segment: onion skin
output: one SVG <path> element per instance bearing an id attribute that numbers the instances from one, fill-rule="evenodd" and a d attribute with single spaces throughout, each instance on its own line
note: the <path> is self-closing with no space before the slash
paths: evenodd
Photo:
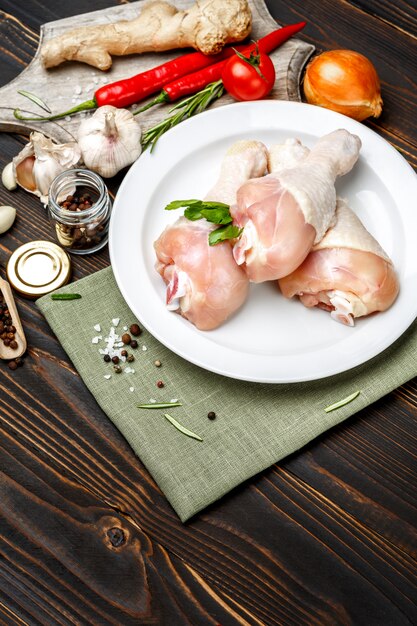
<path id="1" fill-rule="evenodd" d="M 322 53 L 313 59 L 307 66 L 304 81 L 304 93 L 308 103 L 327 108 L 346 115 L 360 122 L 369 117 L 379 117 L 382 111 L 382 100 L 380 90 L 380 82 L 374 66 L 366 57 L 359 53 L 349 50 L 335 50 Z"/>

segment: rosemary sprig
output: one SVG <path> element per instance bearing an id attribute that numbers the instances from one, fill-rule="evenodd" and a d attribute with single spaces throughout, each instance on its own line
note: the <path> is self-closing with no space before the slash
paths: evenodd
<path id="1" fill-rule="evenodd" d="M 18 90 L 18 93 L 23 96 L 27 98 L 44 110 L 48 113 L 50 114 L 52 113 L 48 105 L 40 98 L 34 94 L 30 92 L 23 90 Z"/>
<path id="2" fill-rule="evenodd" d="M 155 145 L 159 138 L 166 132 L 186 119 L 205 110 L 214 101 L 223 95 L 224 89 L 222 79 L 210 84 L 202 90 L 180 102 L 170 109 L 168 113 L 174 113 L 146 131 L 142 137 L 142 147 L 144 151 L 150 146 L 152 152 Z"/>
<path id="3" fill-rule="evenodd" d="M 361 392 L 358 390 L 345 398 L 335 403 L 330 405 L 324 409 L 326 413 L 337 409 L 343 406 L 344 406 L 354 400 Z"/>
<path id="4" fill-rule="evenodd" d="M 59 300 L 66 301 L 78 299 L 82 298 L 81 294 L 75 293 L 61 293 L 59 294 L 51 294 L 51 299 L 54 300 Z"/>
<path id="5" fill-rule="evenodd" d="M 181 406 L 183 405 L 179 402 L 171 402 L 167 403 L 157 403 L 143 404 L 137 405 L 137 408 L 146 409 L 160 409 L 174 407 Z"/>
<path id="6" fill-rule="evenodd" d="M 203 439 L 196 434 L 191 431 L 180 424 L 176 419 L 169 415 L 170 414 L 165 413 L 164 416 L 176 429 L 185 435 L 199 441 L 203 441 Z"/>

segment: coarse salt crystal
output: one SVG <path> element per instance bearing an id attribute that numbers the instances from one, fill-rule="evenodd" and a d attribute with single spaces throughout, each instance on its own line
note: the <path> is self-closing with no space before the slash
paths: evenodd
<path id="1" fill-rule="evenodd" d="M 147 351 L 147 348 L 144 344 L 142 347 L 142 351 Z"/>
<path id="2" fill-rule="evenodd" d="M 125 371 L 126 374 L 135 373 L 135 370 L 132 368 L 128 366 L 129 367 L 126 367 L 124 371 Z"/>
<path id="3" fill-rule="evenodd" d="M 170 400 L 171 403 L 175 403 L 178 402 L 178 398 L 174 398 Z"/>
<path id="4" fill-rule="evenodd" d="M 117 327 L 120 321 L 120 318 L 113 318 L 112 320 L 112 324 L 116 327 Z M 114 328 L 110 329 L 113 330 L 114 333 Z"/>
<path id="5" fill-rule="evenodd" d="M 131 392 L 135 391 L 134 390 L 134 387 L 130 387 L 129 390 Z"/>
<path id="6" fill-rule="evenodd" d="M 125 325 L 123 328 L 124 331 L 127 331 L 128 329 L 127 325 L 126 327 Z"/>
<path id="7" fill-rule="evenodd" d="M 69 122 L 70 120 L 71 122 L 71 117 L 72 116 L 69 115 L 65 116 L 65 120 Z"/>
<path id="8" fill-rule="evenodd" d="M 97 324 L 93 327 L 97 332 L 101 332 L 101 328 L 100 324 Z"/>
<path id="9" fill-rule="evenodd" d="M 152 398 L 148 401 L 151 403 L 156 403 L 156 400 L 153 398 Z"/>
<path id="10" fill-rule="evenodd" d="M 92 338 L 92 343 L 94 344 L 98 344 L 99 340 L 103 339 L 102 338 L 101 334 L 100 336 L 95 336 L 97 337 Z"/>
<path id="11" fill-rule="evenodd" d="M 103 376 L 105 377 L 104 378 L 107 380 L 109 380 L 111 378 L 111 374 L 107 374 Z"/>
<path id="12" fill-rule="evenodd" d="M 100 354 L 103 355 L 109 354 L 107 353 L 109 352 L 107 348 L 103 349 L 100 348 L 99 351 Z"/>

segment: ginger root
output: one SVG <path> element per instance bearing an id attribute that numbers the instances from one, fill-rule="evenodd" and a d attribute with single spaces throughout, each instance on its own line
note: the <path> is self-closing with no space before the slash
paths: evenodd
<path id="1" fill-rule="evenodd" d="M 76 28 L 53 39 L 45 44 L 41 52 L 42 62 L 46 68 L 54 67 L 65 61 L 73 60 L 83 62 L 102 70 L 108 70 L 112 64 L 111 55 L 127 55 L 135 53 L 164 51 L 179 48 L 192 47 L 208 55 L 219 53 L 226 44 L 243 40 L 251 31 L 251 13 L 247 0 L 197 0 L 194 5 L 187 10 L 179 11 L 172 5 L 162 0 L 154 0 L 145 4 L 139 16 L 134 20 Z"/>

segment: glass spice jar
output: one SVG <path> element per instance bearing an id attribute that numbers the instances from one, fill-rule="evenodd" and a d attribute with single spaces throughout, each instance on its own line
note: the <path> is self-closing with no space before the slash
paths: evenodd
<path id="1" fill-rule="evenodd" d="M 49 189 L 48 204 L 48 212 L 54 235 L 58 243 L 72 254 L 90 254 L 100 249 L 107 243 L 109 223 L 112 205 L 107 188 L 100 176 L 90 170 L 80 169 L 71 169 L 60 173 L 53 181 Z"/>

